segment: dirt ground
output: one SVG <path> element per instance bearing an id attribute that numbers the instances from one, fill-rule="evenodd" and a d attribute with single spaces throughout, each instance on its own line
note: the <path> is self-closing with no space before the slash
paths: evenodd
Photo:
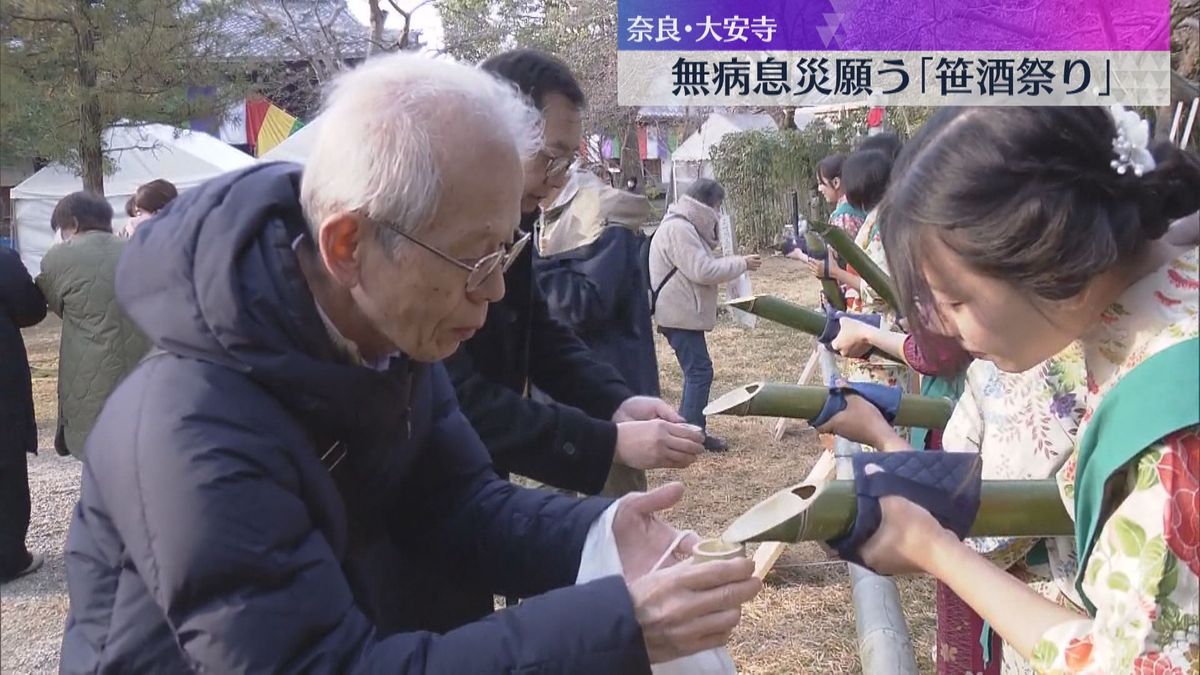
<path id="1" fill-rule="evenodd" d="M 29 548 L 46 553 L 47 565 L 36 574 L 4 586 L 0 592 L 0 670 L 4 673 L 45 673 L 57 670 L 58 650 L 68 603 L 61 550 L 79 486 L 79 463 L 55 456 L 52 445 L 54 423 L 59 323 L 53 318 L 24 333 L 33 367 L 41 452 L 29 463 L 33 511 Z M 745 608 L 742 622 L 731 640 L 730 649 L 741 673 L 860 673 L 853 611 L 846 565 L 831 560 L 814 544 L 789 546 L 768 578 L 764 592 Z M 804 477 L 819 453 L 816 434 L 799 423 L 792 424 L 781 441 L 771 439 L 772 419 L 717 417 L 709 420 L 710 431 L 727 439 L 732 450 L 725 454 L 710 454 L 685 471 L 652 471 L 652 485 L 679 479 L 688 484 L 685 499 L 667 517 L 677 526 L 695 529 L 703 535 L 718 534 L 730 521 L 764 497 Z M 708 339 L 716 373 L 712 397 L 754 380 L 795 381 L 811 350 L 812 340 L 788 329 L 762 321 L 753 331 L 741 327 L 725 317 Z M 933 583 L 927 579 L 901 579 L 899 587 L 921 672 L 932 672 L 931 651 L 934 638 Z M 778 257 L 765 260 L 763 268 L 753 276 L 754 290 L 815 306 L 819 286 L 795 263 Z M 678 403 L 682 379 L 672 351 L 660 337 L 658 351 L 664 399 Z"/>

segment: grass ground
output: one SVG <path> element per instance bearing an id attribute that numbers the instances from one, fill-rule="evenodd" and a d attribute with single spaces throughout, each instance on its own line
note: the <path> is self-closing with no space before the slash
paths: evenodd
<path id="1" fill-rule="evenodd" d="M 743 619 L 729 646 L 742 673 L 860 673 L 853 611 L 845 565 L 831 560 L 814 544 L 789 546 L 771 574 L 761 595 L 745 607 Z M 4 661 L 12 657 L 14 667 L 5 663 L 3 672 L 40 672 L 54 669 L 67 601 L 61 568 L 61 541 L 69 514 L 69 503 L 62 508 L 39 504 L 39 494 L 61 494 L 71 502 L 78 487 L 77 464 L 53 456 L 52 442 L 56 413 L 57 359 L 59 324 L 53 317 L 25 334 L 33 371 L 42 453 L 30 466 L 35 505 L 31 533 L 52 541 L 46 571 L 5 588 L 3 625 Z M 766 496 L 804 477 L 820 452 L 816 433 L 796 422 L 779 442 L 772 439 L 772 419 L 720 417 L 709 420 L 710 431 L 730 441 L 731 452 L 707 455 L 686 471 L 651 471 L 652 485 L 681 478 L 688 486 L 683 502 L 667 515 L 674 524 L 699 531 L 702 536 L 716 535 L 734 518 Z M 708 341 L 716 373 L 712 396 L 755 380 L 794 381 L 813 347 L 811 339 L 766 321 L 749 331 L 724 316 Z M 899 586 L 921 672 L 932 672 L 930 656 L 934 636 L 933 585 L 928 579 L 901 580 Z M 753 276 L 754 290 L 813 306 L 817 302 L 818 284 L 793 262 L 778 257 L 765 260 L 763 268 Z M 681 377 L 673 353 L 660 337 L 658 351 L 664 399 L 677 403 L 681 393 Z M 37 640 L 19 649 L 13 641 Z"/>
<path id="2" fill-rule="evenodd" d="M 766 581 L 764 592 L 744 609 L 743 619 L 729 646 L 742 673 L 861 673 L 847 566 L 833 561 L 815 544 L 789 545 Z M 726 438 L 732 450 L 724 454 L 709 454 L 685 471 L 651 471 L 651 485 L 681 478 L 688 485 L 683 502 L 667 516 L 673 523 L 697 530 L 703 536 L 716 536 L 735 517 L 774 492 L 805 477 L 821 451 L 816 433 L 800 422 L 791 423 L 780 441 L 772 439 L 773 418 L 711 417 L 708 421 L 710 432 Z M 746 329 L 724 316 L 707 340 L 715 371 L 712 398 L 741 385 L 760 380 L 794 383 L 810 354 L 814 340 L 795 331 L 762 320 L 752 329 Z M 934 590 L 931 579 L 900 579 L 898 585 L 921 672 L 932 672 L 931 651 L 935 633 Z M 772 256 L 752 278 L 754 292 L 771 294 L 808 306 L 818 305 L 819 285 L 797 262 Z M 677 403 L 681 395 L 681 375 L 672 351 L 659 335 L 658 356 L 664 399 Z"/>

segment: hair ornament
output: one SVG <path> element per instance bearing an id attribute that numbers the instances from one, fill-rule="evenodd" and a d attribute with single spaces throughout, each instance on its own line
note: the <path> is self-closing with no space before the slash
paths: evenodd
<path id="1" fill-rule="evenodd" d="M 1111 161 L 1110 165 L 1115 169 L 1118 174 L 1123 175 L 1131 169 L 1136 176 L 1140 177 L 1156 168 L 1156 162 L 1148 148 L 1150 139 L 1149 123 L 1140 117 L 1137 112 L 1126 110 L 1122 105 L 1113 105 L 1108 108 L 1114 120 L 1117 133 L 1112 143 L 1114 151 L 1118 158 Z"/>

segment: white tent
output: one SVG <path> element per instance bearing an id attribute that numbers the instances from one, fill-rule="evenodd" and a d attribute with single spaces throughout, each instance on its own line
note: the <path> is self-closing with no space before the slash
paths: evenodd
<path id="1" fill-rule="evenodd" d="M 671 155 L 673 196 L 683 191 L 695 180 L 702 177 L 713 178 L 711 165 L 709 161 L 712 148 L 719 144 L 724 137 L 730 134 L 755 130 L 773 131 L 778 128 L 773 119 L 765 113 L 747 114 L 716 112 L 710 115 L 697 132 L 685 140 Z"/>
<path id="2" fill-rule="evenodd" d="M 317 137 L 323 117 L 318 116 L 260 157 L 259 161 L 263 162 L 274 161 L 285 161 L 305 164 Z"/>
<path id="3" fill-rule="evenodd" d="M 124 224 L 124 204 L 141 184 L 160 178 L 170 181 L 181 191 L 195 186 L 216 175 L 252 164 L 253 158 L 205 133 L 193 132 L 159 124 L 149 124 L 138 126 L 114 126 L 105 131 L 103 141 L 115 171 L 105 177 L 105 194 L 114 209 L 114 229 Z M 12 189 L 13 219 L 17 236 L 17 245 L 23 262 L 32 274 L 38 274 L 43 254 L 55 243 L 50 224 L 51 213 L 60 199 L 83 188 L 81 177 L 65 165 L 53 164 L 42 169 Z"/>

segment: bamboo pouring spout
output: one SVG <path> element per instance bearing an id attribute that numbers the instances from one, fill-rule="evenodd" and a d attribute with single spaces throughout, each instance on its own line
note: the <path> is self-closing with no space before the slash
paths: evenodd
<path id="1" fill-rule="evenodd" d="M 756 505 L 733 522 L 720 538 L 731 543 L 766 541 L 794 542 L 807 541 L 826 541 L 843 537 L 849 533 L 856 517 L 857 497 L 853 480 L 836 480 L 800 484 L 781 491 Z M 1049 480 L 1000 480 L 983 482 L 980 508 L 970 532 L 970 536 L 1028 537 L 1073 536 L 1073 522 L 1061 500 L 1056 481 Z"/>
<path id="2" fill-rule="evenodd" d="M 813 229 L 824 238 L 828 245 L 834 248 L 842 259 L 847 262 L 878 296 L 894 310 L 899 310 L 896 292 L 891 279 L 851 238 L 846 232 L 837 227 L 826 225 L 813 225 Z"/>
<path id="3" fill-rule="evenodd" d="M 822 335 L 826 322 L 826 315 L 822 312 L 815 311 L 770 295 L 759 295 L 729 300 L 727 305 L 815 336 Z"/>
<path id="4" fill-rule="evenodd" d="M 836 280 L 827 278 L 820 279 L 823 293 L 827 302 L 838 310 L 845 311 L 847 307 L 841 288 Z M 810 255 L 816 260 L 824 260 L 829 255 L 825 244 L 821 237 L 814 232 L 808 231 L 803 234 Z M 829 264 L 836 264 L 831 260 Z"/>
<path id="5" fill-rule="evenodd" d="M 827 317 L 825 313 L 806 308 L 770 295 L 758 295 L 727 301 L 727 305 L 818 337 L 824 332 Z M 901 359 L 874 349 L 870 352 L 892 362 L 903 363 Z"/>
<path id="6" fill-rule="evenodd" d="M 829 392 L 826 387 L 789 385 L 758 382 L 736 389 L 711 402 L 703 411 L 705 415 L 719 415 L 785 417 L 803 419 L 811 419 L 818 416 L 826 402 Z M 948 399 L 905 394 L 901 398 L 894 425 L 904 427 L 920 427 L 930 429 L 943 429 L 951 416 L 953 405 Z"/>

